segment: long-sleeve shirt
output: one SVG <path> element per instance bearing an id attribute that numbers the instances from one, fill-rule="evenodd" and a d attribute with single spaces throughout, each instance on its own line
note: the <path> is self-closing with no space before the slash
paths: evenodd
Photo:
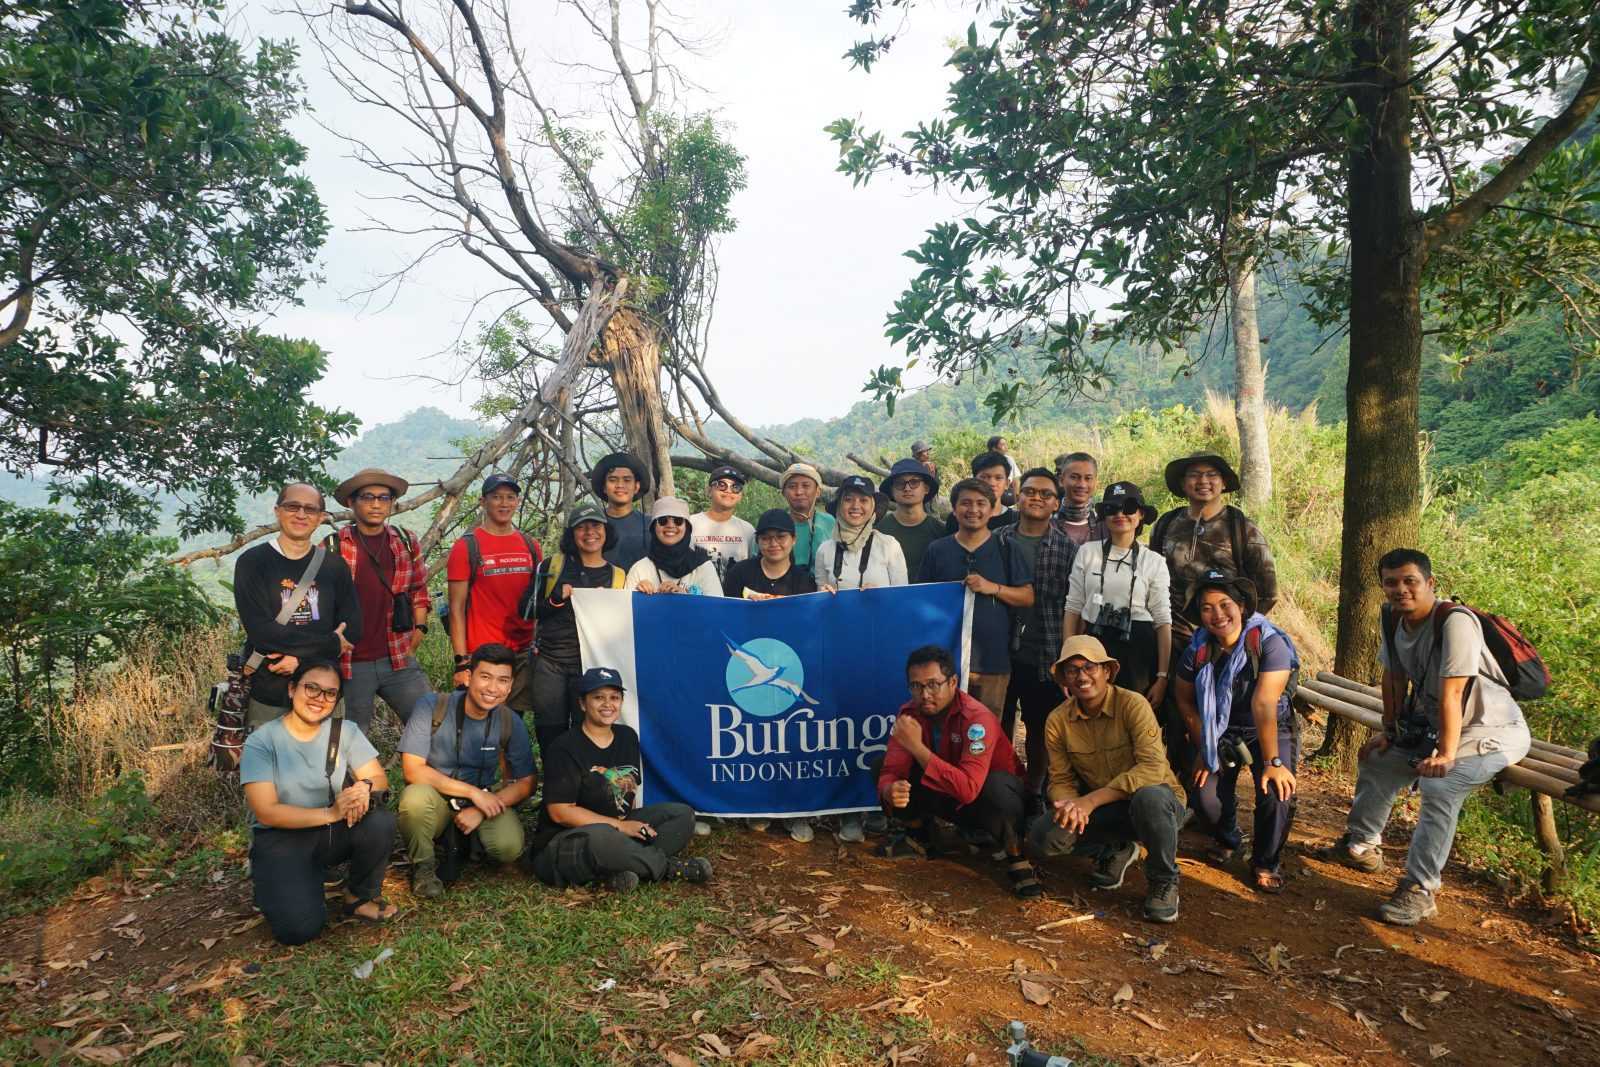
<path id="1" fill-rule="evenodd" d="M 310 554 L 295 560 L 285 557 L 273 540 L 244 551 L 236 560 L 233 589 L 236 607 L 247 638 L 244 652 L 279 653 L 302 659 L 321 659 L 337 664 L 342 650 L 335 629 L 343 622 L 345 639 L 354 645 L 360 639 L 363 622 L 351 573 L 338 552 L 328 552 L 306 598 L 284 625 L 275 619 L 311 561 Z M 287 677 L 270 672 L 264 663 L 252 676 L 251 699 L 276 707 L 289 706 Z"/>
<path id="2" fill-rule="evenodd" d="M 1175 634 L 1185 641 L 1199 624 L 1197 612 L 1190 603 L 1196 581 L 1208 568 L 1215 567 L 1248 578 L 1254 585 L 1258 596 L 1257 611 L 1269 615 L 1278 597 L 1275 566 L 1271 551 L 1260 529 L 1250 520 L 1230 505 L 1211 519 L 1201 522 L 1190 517 L 1186 508 L 1178 508 L 1159 519 L 1156 525 L 1161 528 L 1161 544 L 1156 544 L 1153 530 L 1150 546 L 1166 558 L 1170 576 L 1169 587 L 1172 621 Z M 1236 556 L 1231 529 L 1236 522 L 1242 532 L 1244 543 Z"/>
<path id="3" fill-rule="evenodd" d="M 1085 714 L 1072 697 L 1049 714 L 1045 727 L 1048 774 L 1047 795 L 1052 802 L 1082 796 L 1107 786 L 1129 795 L 1148 785 L 1164 784 L 1172 788 L 1181 801 L 1186 795 L 1169 765 L 1160 730 L 1151 707 L 1142 695 L 1113 686 L 1098 713 Z"/>
<path id="4" fill-rule="evenodd" d="M 875 530 L 868 538 L 839 553 L 839 542 L 834 537 L 822 542 L 814 557 L 813 573 L 819 586 L 830 585 L 838 589 L 854 589 L 870 587 L 902 586 L 908 583 L 907 567 L 902 548 L 896 539 Z M 863 571 L 861 560 L 863 548 L 869 541 L 871 546 L 867 553 L 867 564 Z M 835 560 L 840 563 L 836 571 Z"/>
<path id="5" fill-rule="evenodd" d="M 1078 545 L 1069 538 L 1058 519 L 1053 518 L 1038 545 L 1033 566 L 1034 605 L 1023 633 L 1023 643 L 1019 662 L 1033 665 L 1039 681 L 1051 682 L 1051 668 L 1063 641 L 1064 604 L 1069 591 L 1070 576 Z M 1009 540 L 1017 527 L 1010 527 L 1011 532 L 995 535 Z"/>
<path id="6" fill-rule="evenodd" d="M 997 717 L 976 699 L 959 689 L 950 707 L 938 717 L 923 716 L 915 702 L 908 702 L 899 709 L 898 717 L 911 716 L 921 725 L 923 743 L 933 751 L 933 757 L 922 769 L 921 785 L 951 796 L 963 807 L 975 800 L 992 770 L 1020 775 L 1021 767 Z M 908 780 L 916 761 L 910 752 L 891 736 L 878 779 L 878 794 L 887 802 L 890 788 L 896 780 Z"/>
<path id="7" fill-rule="evenodd" d="M 1137 543 L 1125 550 L 1112 545 L 1108 555 L 1105 541 L 1092 541 L 1081 546 L 1074 557 L 1069 588 L 1064 605 L 1065 612 L 1078 615 L 1086 624 L 1098 621 L 1101 609 L 1131 607 L 1131 621 L 1165 625 L 1172 621 L 1167 563 L 1158 553 Z"/>
<path id="8" fill-rule="evenodd" d="M 380 580 L 386 592 L 409 597 L 415 616 L 425 623 L 431 618 L 431 598 L 427 587 L 428 569 L 414 534 L 385 524 L 388 547 L 388 565 Z M 399 669 L 405 667 L 411 652 L 412 631 L 396 632 L 392 630 L 392 618 L 385 616 L 370 621 L 362 630 L 369 636 L 375 629 L 386 634 L 386 649 L 392 668 Z M 347 524 L 329 538 L 336 543 L 339 554 L 354 575 L 365 568 L 372 569 L 376 561 L 358 543 L 359 532 L 353 524 Z M 347 652 L 340 660 L 342 673 L 347 680 L 351 674 L 352 655 Z"/>

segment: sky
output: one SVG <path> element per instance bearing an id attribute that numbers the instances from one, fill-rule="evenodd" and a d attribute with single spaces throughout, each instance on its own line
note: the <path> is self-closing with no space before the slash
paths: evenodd
<path id="1" fill-rule="evenodd" d="M 957 201 L 904 179 L 880 177 L 861 188 L 836 171 L 837 149 L 822 127 L 838 117 L 860 117 L 868 127 L 896 133 L 938 113 L 950 72 L 943 66 L 952 38 L 963 36 L 971 15 L 952 0 L 929 0 L 908 23 L 888 23 L 899 35 L 890 56 L 869 74 L 851 70 L 842 55 L 863 30 L 843 13 L 845 0 L 691 0 L 675 7 L 683 22 L 706 40 L 699 54 L 679 61 L 701 90 L 686 98 L 691 110 L 713 110 L 730 128 L 732 142 L 747 156 L 748 187 L 733 201 L 739 228 L 719 246 L 721 277 L 710 340 L 710 368 L 723 398 L 743 420 L 759 425 L 843 414 L 857 400 L 870 368 L 904 359 L 882 335 L 885 316 L 916 268 L 903 252 L 916 246 L 927 228 L 960 212 Z M 409 261 L 419 247 L 412 238 L 364 230 L 370 214 L 393 220 L 402 209 L 368 198 L 389 188 L 348 155 L 348 146 L 330 132 L 359 132 L 384 150 L 403 150 L 406 135 L 374 109 L 354 103 L 332 79 L 298 19 L 251 4 L 238 11 L 240 31 L 302 41 L 302 70 L 315 114 L 295 129 L 311 153 L 306 169 L 327 206 L 333 228 L 322 254 L 321 281 L 303 291 L 304 306 L 282 309 L 269 324 L 272 331 L 313 340 L 331 352 L 331 370 L 312 392 L 318 401 L 352 410 L 369 427 L 426 404 L 468 416 L 473 387 L 451 386 L 453 345 L 506 305 L 502 298 L 479 302 L 499 280 L 461 251 L 446 252 L 413 271 L 401 286 L 370 300 L 359 293 Z M 550 0 L 518 0 L 535 63 L 580 47 L 569 14 L 548 21 Z"/>

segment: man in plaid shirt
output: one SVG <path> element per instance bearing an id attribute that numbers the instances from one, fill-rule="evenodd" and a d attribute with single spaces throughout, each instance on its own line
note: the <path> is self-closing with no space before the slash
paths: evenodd
<path id="1" fill-rule="evenodd" d="M 414 655 L 428 629 L 431 612 L 427 570 L 416 536 L 386 522 L 409 486 L 404 479 L 383 470 L 368 467 L 339 485 L 334 499 L 353 510 L 355 521 L 329 536 L 329 549 L 338 551 L 352 573 L 363 620 L 362 637 L 341 659 L 347 717 L 368 734 L 379 694 L 404 723 L 419 700 L 432 690 Z"/>
<path id="2" fill-rule="evenodd" d="M 1030 469 L 1021 476 L 1018 524 L 996 532 L 1001 541 L 1012 543 L 1033 562 L 1034 603 L 1031 608 L 1020 610 L 1020 640 L 1014 643 L 1010 680 L 1005 700 L 1002 727 L 1008 738 L 1012 735 L 1019 708 L 1026 732 L 1027 793 L 1031 805 L 1041 795 L 1047 771 L 1043 729 L 1049 713 L 1063 701 L 1062 692 L 1049 673 L 1063 640 L 1063 612 L 1076 545 L 1056 518 L 1060 490 L 1053 473 L 1043 467 Z"/>

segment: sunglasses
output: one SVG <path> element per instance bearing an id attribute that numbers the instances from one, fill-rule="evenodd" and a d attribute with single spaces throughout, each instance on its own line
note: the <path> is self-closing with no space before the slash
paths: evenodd
<path id="1" fill-rule="evenodd" d="M 1128 499 L 1120 505 L 1101 503 L 1096 505 L 1097 513 L 1104 518 L 1116 514 L 1131 516 L 1137 515 L 1142 512 L 1143 506 L 1138 500 Z"/>
<path id="2" fill-rule="evenodd" d="M 658 523 L 664 525 L 678 526 L 687 524 L 687 520 L 680 517 L 672 516 L 665 516 L 654 520 Z"/>
<path id="3" fill-rule="evenodd" d="M 744 489 L 743 484 L 726 480 L 720 480 L 711 483 L 709 488 L 720 491 L 736 493 L 742 493 Z"/>

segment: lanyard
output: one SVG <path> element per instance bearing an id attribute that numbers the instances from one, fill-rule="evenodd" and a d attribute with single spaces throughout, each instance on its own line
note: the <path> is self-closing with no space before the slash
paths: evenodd
<path id="1" fill-rule="evenodd" d="M 1128 605 L 1130 613 L 1133 607 L 1135 588 L 1138 576 L 1138 559 L 1139 543 L 1134 541 L 1129 555 L 1116 562 L 1116 567 L 1120 568 L 1124 562 L 1129 562 L 1131 572 Z M 1109 553 L 1112 546 L 1111 541 L 1108 539 L 1102 542 L 1102 561 L 1098 577 L 1099 586 L 1097 592 L 1100 598 L 1100 603 L 1104 602 L 1103 594 L 1105 573 L 1109 560 Z"/>

